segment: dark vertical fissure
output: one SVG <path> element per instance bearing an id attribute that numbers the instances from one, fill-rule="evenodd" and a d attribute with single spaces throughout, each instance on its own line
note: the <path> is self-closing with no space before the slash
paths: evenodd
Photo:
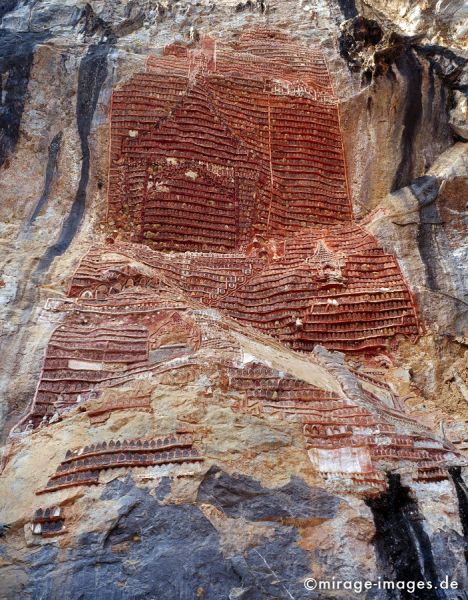
<path id="1" fill-rule="evenodd" d="M 54 136 L 49 146 L 48 153 L 48 160 L 47 164 L 43 191 L 38 201 L 29 221 L 29 225 L 33 224 L 39 214 L 46 204 L 49 198 L 50 191 L 57 168 L 57 162 L 63 135 L 61 131 Z"/>
<path id="2" fill-rule="evenodd" d="M 19 138 L 21 121 L 24 109 L 31 70 L 33 62 L 35 45 L 43 36 L 30 34 L 18 35 L 6 30 L 0 30 L 0 168 L 5 163 L 15 148 Z"/>
<path id="3" fill-rule="evenodd" d="M 401 55 L 396 63 L 397 68 L 406 80 L 407 88 L 401 142 L 401 159 L 396 171 L 392 186 L 392 191 L 407 186 L 410 182 L 413 176 L 413 145 L 422 117 L 422 69 L 417 57 L 411 49 Z"/>
<path id="4" fill-rule="evenodd" d="M 464 535 L 465 543 L 465 558 L 468 564 L 468 490 L 462 476 L 460 467 L 451 467 L 449 471 L 455 486 L 458 501 L 459 511 L 459 516 Z"/>
<path id="5" fill-rule="evenodd" d="M 112 40 L 106 40 L 90 46 L 86 55 L 82 58 L 79 69 L 76 114 L 82 159 L 80 176 L 78 187 L 72 207 L 63 224 L 57 241 L 49 247 L 40 261 L 36 270 L 36 275 L 46 271 L 57 256 L 62 255 L 69 246 L 80 225 L 85 211 L 87 187 L 89 180 L 90 159 L 89 138 L 93 118 L 102 86 L 107 76 L 107 60 L 108 54 L 113 44 Z"/>
<path id="6" fill-rule="evenodd" d="M 440 600 L 445 598 L 444 591 L 434 589 L 438 581 L 429 537 L 423 527 L 423 518 L 419 511 L 417 503 L 410 495 L 409 489 L 401 485 L 400 475 L 390 474 L 388 478 L 388 491 L 377 498 L 368 499 L 366 502 L 372 511 L 376 532 L 374 539 L 374 543 L 378 560 L 383 576 L 386 580 L 407 582 L 420 581 L 432 585 L 433 589 L 415 590 L 413 594 L 408 590 L 388 590 L 388 597 L 397 600 Z"/>
<path id="7" fill-rule="evenodd" d="M 440 184 L 435 177 L 427 176 L 423 176 L 413 181 L 410 187 L 412 192 L 418 201 L 419 207 L 419 223 L 417 237 L 418 248 L 420 255 L 425 267 L 427 287 L 432 290 L 439 289 L 437 275 L 438 267 L 440 263 L 439 254 L 437 246 L 437 228 L 440 223 L 440 217 L 438 209 L 437 202 Z"/>

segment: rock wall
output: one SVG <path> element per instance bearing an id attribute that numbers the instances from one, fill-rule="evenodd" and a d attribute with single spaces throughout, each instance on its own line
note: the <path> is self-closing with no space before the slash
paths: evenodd
<path id="1" fill-rule="evenodd" d="M 252 598 L 364 598 L 356 589 L 319 595 L 304 588 L 304 580 L 415 580 L 434 585 L 446 577 L 458 583 L 458 591 L 369 591 L 367 598 L 464 598 L 467 590 L 465 457 L 468 390 L 466 356 L 466 22 L 463 3 L 341 2 L 318 0 L 89 2 L 8 0 L 0 8 L 0 213 L 3 262 L 0 283 L 0 308 L 2 320 L 1 417 L 2 444 L 0 507 L 1 564 L 0 595 L 5 598 Z M 109 211 L 109 192 L 126 157 L 112 155 L 112 97 L 126 89 L 132 102 L 142 102 L 142 92 L 131 82 L 162 64 L 168 77 L 188 58 L 189 87 L 203 77 L 200 94 L 213 93 L 219 73 L 206 57 L 206 39 L 234 52 L 263 57 L 262 90 L 238 121 L 230 116 L 229 95 L 220 90 L 218 112 L 205 143 L 218 142 L 220 127 L 228 127 L 238 157 L 247 181 L 260 177 L 250 211 L 239 212 L 245 237 L 205 260 L 205 248 L 158 244 L 140 236 L 140 222 Z M 327 101 L 336 107 L 346 173 L 336 176 L 346 188 L 352 211 L 339 233 L 323 220 L 324 208 L 294 229 L 294 204 L 282 204 L 297 187 L 276 184 L 278 173 L 291 150 L 293 134 L 284 133 L 284 150 L 276 150 L 272 93 L 285 94 L 286 109 L 292 101 L 306 131 L 294 142 L 317 161 L 318 133 Z M 365 302 L 395 303 L 392 286 L 406 297 L 398 332 L 388 321 L 378 344 L 369 343 L 377 325 L 363 327 L 364 350 L 337 343 L 336 321 L 345 321 L 352 340 L 360 315 L 336 308 L 356 276 L 358 288 L 377 272 Z M 330 89 L 290 67 L 289 39 L 303 49 L 302 61 L 324 60 L 330 77 Z M 350 257 L 364 246 L 392 269 L 390 284 L 368 258 L 358 275 Z M 203 186 L 190 188 L 191 198 L 219 182 L 219 173 L 233 164 L 204 170 Z M 264 325 L 262 301 L 282 292 L 278 314 Z M 307 193 L 306 216 L 324 176 L 324 157 Z M 155 104 L 147 119 L 150 144 L 157 144 Z M 265 31 L 272 32 L 269 52 L 254 47 Z M 166 136 L 161 157 L 180 161 Z M 317 122 L 306 120 L 306 102 L 322 115 Z M 279 285 L 274 277 L 289 277 L 300 262 L 299 278 Z M 330 313 L 326 328 L 309 315 Z M 131 161 L 123 170 L 127 183 L 137 169 Z M 139 198 L 129 182 L 123 202 Z M 196 126 L 183 148 L 202 138 Z M 135 118 L 130 103 L 123 113 L 125 124 Z M 264 127 L 243 135 L 257 117 Z M 199 174 L 192 165 L 184 176 L 193 182 Z M 125 142 L 131 156 L 133 124 Z M 153 226 L 173 217 L 160 213 Z M 247 77 L 247 66 L 233 77 Z M 253 41 L 241 42 L 249 30 Z"/>

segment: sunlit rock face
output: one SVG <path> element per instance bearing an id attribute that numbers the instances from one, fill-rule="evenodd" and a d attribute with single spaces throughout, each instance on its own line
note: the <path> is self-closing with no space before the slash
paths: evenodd
<path id="1" fill-rule="evenodd" d="M 440 7 L 406 8 L 398 3 L 311 2 L 127 3 L 24 3 L 12 1 L 0 10 L 2 92 L 0 154 L 5 261 L 0 298 L 4 324 L 0 533 L 2 537 L 1 596 L 7 598 L 310 598 L 304 580 L 416 580 L 426 584 L 423 591 L 376 592 L 368 598 L 464 598 L 468 495 L 464 478 L 466 434 L 465 286 L 466 225 L 463 214 L 466 179 L 463 114 L 465 67 L 460 25 Z M 457 592 L 433 591 L 446 577 L 457 583 Z M 359 588 L 351 586 L 332 597 L 360 598 Z M 429 13 L 446 28 L 423 29 Z"/>

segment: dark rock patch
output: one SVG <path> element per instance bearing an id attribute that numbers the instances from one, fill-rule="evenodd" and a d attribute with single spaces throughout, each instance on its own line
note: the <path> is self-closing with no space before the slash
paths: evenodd
<path id="1" fill-rule="evenodd" d="M 20 127 L 26 99 L 35 47 L 37 43 L 45 39 L 45 34 L 16 33 L 0 29 L 0 167 L 4 165 L 15 149 L 20 135 Z"/>
<path id="2" fill-rule="evenodd" d="M 300 478 L 292 477 L 289 483 L 280 488 L 266 489 L 255 479 L 239 474 L 230 475 L 216 467 L 211 467 L 199 488 L 198 501 L 211 503 L 230 517 L 242 517 L 253 521 L 286 518 L 300 519 L 317 517 L 329 519 L 335 516 L 340 502 L 338 498 L 329 494 L 325 490 L 318 488 L 310 488 Z"/>
<path id="3" fill-rule="evenodd" d="M 85 533 L 75 540 L 74 547 L 63 550 L 48 544 L 30 555 L 29 580 L 20 597 L 27 599 L 70 600 L 122 600 L 130 598 L 137 600 L 192 600 L 198 597 L 208 600 L 235 598 L 246 600 L 285 599 L 305 600 L 311 597 L 302 584 L 310 569 L 310 557 L 298 544 L 297 527 L 275 523 L 271 523 L 272 533 L 243 552 L 227 557 L 222 553 L 218 532 L 196 504 L 161 504 L 157 497 L 167 494 L 168 481 L 162 480 L 152 495 L 148 490 L 137 488 L 130 476 L 123 480 L 114 480 L 106 486 L 100 499 L 116 501 L 118 514 L 105 531 Z M 220 488 L 212 488 L 232 515 L 263 515 L 291 495 L 290 508 L 285 512 L 299 514 L 314 512 L 312 493 L 312 511 L 307 511 L 303 505 L 306 500 L 306 485 L 298 479 L 272 492 L 279 494 L 276 503 L 265 501 L 271 492 L 252 479 L 232 478 L 231 483 L 240 485 L 239 504 L 236 508 L 234 489 L 228 498 Z M 327 505 L 321 512 L 334 515 L 337 501 L 330 496 L 326 500 Z M 206 492 L 216 473 L 223 473 L 214 467 L 205 481 Z M 227 478 L 225 474 L 222 489 L 227 487 Z M 264 503 L 258 502 L 258 496 L 264 496 Z M 297 510 L 290 509 L 297 504 Z"/>
<path id="4" fill-rule="evenodd" d="M 422 68 L 415 53 L 409 48 L 408 51 L 402 54 L 396 62 L 396 66 L 406 81 L 406 94 L 403 121 L 403 127 L 400 144 L 401 150 L 401 159 L 395 174 L 391 190 L 394 191 L 409 184 L 413 176 L 413 147 L 417 132 L 420 125 L 422 113 Z"/>
<path id="5" fill-rule="evenodd" d="M 57 170 L 57 161 L 61 146 L 63 134 L 60 132 L 53 137 L 48 149 L 48 160 L 47 164 L 43 191 L 36 205 L 29 221 L 30 226 L 36 219 L 48 201 L 51 187 Z"/>
<path id="6" fill-rule="evenodd" d="M 440 218 L 437 203 L 437 199 L 440 185 L 436 177 L 424 176 L 415 180 L 410 187 L 419 204 L 420 223 L 419 223 L 417 239 L 420 256 L 425 265 L 427 286 L 433 290 L 438 290 L 437 273 L 437 267 L 439 263 L 439 256 L 436 239 L 437 231 L 437 226 L 440 225 Z"/>
<path id="7" fill-rule="evenodd" d="M 355 0 L 338 0 L 338 4 L 343 15 L 345 19 L 351 19 L 357 16 L 358 14 L 356 6 Z"/>
<path id="8" fill-rule="evenodd" d="M 435 589 L 438 583 L 438 578 L 434 562 L 430 539 L 424 528 L 424 519 L 419 511 L 417 503 L 410 495 L 409 489 L 401 485 L 400 475 L 390 474 L 389 479 L 388 491 L 377 498 L 368 499 L 367 503 L 372 511 L 376 530 L 374 541 L 377 556 L 383 578 L 394 581 L 402 581 L 406 582 L 419 581 L 432 585 L 432 589 L 416 590 L 412 594 L 408 589 L 388 591 L 388 598 L 399 600 L 434 600 L 446 598 L 442 590 Z"/>
<path id="9" fill-rule="evenodd" d="M 465 558 L 468 565 L 468 489 L 462 476 L 460 467 L 451 467 L 449 471 L 455 486 L 458 501 L 460 521 L 462 525 L 465 541 Z"/>
<path id="10" fill-rule="evenodd" d="M 386 32 L 377 21 L 360 16 L 356 16 L 342 23 L 339 41 L 340 54 L 347 62 L 350 70 L 361 73 L 362 84 L 366 85 L 376 78 L 389 72 L 390 66 L 403 54 L 405 47 L 405 38 L 394 32 Z"/>
<path id="11" fill-rule="evenodd" d="M 15 9 L 19 2 L 19 0 L 3 0 L 0 4 L 0 21 L 4 16 L 4 15 L 15 10 Z"/>

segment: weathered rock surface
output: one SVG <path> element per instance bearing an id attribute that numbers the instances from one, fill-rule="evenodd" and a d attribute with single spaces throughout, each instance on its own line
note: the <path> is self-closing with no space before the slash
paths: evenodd
<path id="1" fill-rule="evenodd" d="M 468 379 L 466 339 L 467 247 L 466 17 L 463 2 L 437 2 L 299 0 L 164 2 L 8 0 L 0 6 L 0 233 L 3 261 L 0 283 L 1 340 L 2 344 L 0 423 L 2 442 L 0 509 L 0 598 L 22 598 L 289 599 L 310 598 L 465 598 L 468 585 L 466 570 L 467 501 L 466 470 Z M 407 287 L 415 296 L 421 335 L 395 338 L 376 353 L 332 352 L 324 342 L 309 353 L 295 352 L 284 342 L 232 318 L 223 307 L 217 310 L 160 275 L 160 258 L 142 246 L 129 250 L 119 224 L 108 219 L 111 96 L 171 44 L 195 50 L 207 35 L 225 44 L 237 43 L 241 33 L 260 25 L 323 53 L 337 99 L 354 223 L 375 237 L 375 246 L 396 257 Z M 116 338 L 148 329 L 146 358 L 130 368 L 106 357 L 76 356 L 63 368 L 62 379 L 81 371 L 105 373 L 92 393 L 75 393 L 73 405 L 51 387 L 54 411 L 44 413 L 40 391 L 51 384 L 44 360 L 57 360 L 50 351 L 55 342 L 69 350 L 97 324 Z M 458 592 L 343 592 L 312 592 L 304 589 L 304 579 L 442 581 L 446 576 L 459 584 Z M 92 245 L 119 265 L 114 271 L 97 266 L 93 276 L 108 291 L 101 299 L 72 292 Z M 129 317 L 132 302 L 145 304 L 149 316 Z M 109 290 L 124 276 L 133 280 L 134 287 Z M 287 307 L 299 330 L 304 325 L 291 306 Z M 92 352 L 102 341 L 92 338 Z M 169 253 L 168 264 L 180 260 Z"/>

